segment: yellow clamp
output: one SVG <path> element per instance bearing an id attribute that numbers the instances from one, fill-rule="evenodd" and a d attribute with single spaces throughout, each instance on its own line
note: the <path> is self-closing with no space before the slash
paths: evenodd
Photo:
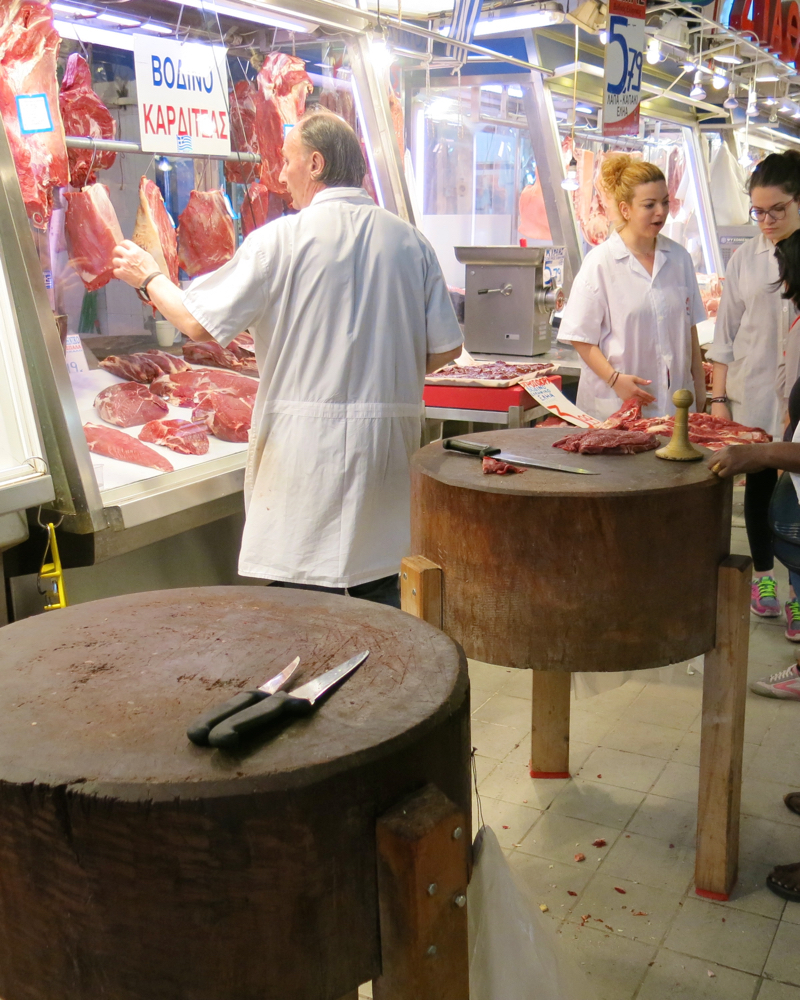
<path id="1" fill-rule="evenodd" d="M 44 610 L 51 610 L 63 608 L 68 605 L 65 589 L 63 573 L 55 532 L 55 525 L 50 522 L 45 525 L 48 535 L 48 539 L 43 558 L 43 562 L 39 574 L 39 581 L 53 580 L 53 592 L 56 602 L 45 605 Z M 46 562 L 48 553 L 51 553 L 51 562 Z"/>

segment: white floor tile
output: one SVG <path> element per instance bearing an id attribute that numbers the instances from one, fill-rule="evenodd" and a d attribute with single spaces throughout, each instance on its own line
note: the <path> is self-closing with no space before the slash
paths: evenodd
<path id="1" fill-rule="evenodd" d="M 712 963 L 662 949 L 649 969 L 636 1000 L 751 1000 L 758 983 L 757 977 Z"/>
<path id="2" fill-rule="evenodd" d="M 622 833 L 601 865 L 602 874 L 630 879 L 643 885 L 648 885 L 670 891 L 685 892 L 692 880 L 694 868 L 694 850 L 678 847 L 670 848 L 667 842 L 635 834 Z"/>
<path id="3" fill-rule="evenodd" d="M 539 809 L 546 809 L 565 784 L 567 779 L 531 779 L 527 764 L 502 762 L 496 766 L 479 786 L 480 794 L 512 803 L 526 804 Z"/>
<path id="4" fill-rule="evenodd" d="M 487 778 L 498 765 L 498 761 L 494 759 L 485 757 L 477 753 L 474 758 L 477 775 L 478 788 L 480 789 Z"/>
<path id="5" fill-rule="evenodd" d="M 616 932 L 612 933 L 604 929 L 596 930 L 586 926 L 582 928 L 572 924 L 564 924 L 559 936 L 571 953 L 575 954 L 596 992 L 599 1000 L 630 1000 L 634 997 L 648 967 L 648 963 L 654 959 L 656 952 L 655 946 L 631 940 Z"/>
<path id="6" fill-rule="evenodd" d="M 598 872 L 590 881 L 584 891 L 579 895 L 567 917 L 568 922 L 589 925 L 596 929 L 609 927 L 629 938 L 656 945 L 661 942 L 679 909 L 684 895 L 680 892 L 668 891 L 638 884 L 626 879 L 611 877 Z M 617 889 L 625 889 L 624 895 Z"/>
<path id="7" fill-rule="evenodd" d="M 529 735 L 525 731 L 510 726 L 478 721 L 473 718 L 471 725 L 471 737 L 472 745 L 480 755 L 501 761 L 522 741 L 529 742 Z"/>
<path id="8" fill-rule="evenodd" d="M 564 864 L 593 869 L 600 864 L 608 851 L 608 847 L 614 843 L 620 831 L 597 823 L 580 820 L 548 811 L 543 814 L 541 818 L 519 845 L 520 852 L 531 854 Z M 600 839 L 606 840 L 606 846 L 598 849 L 592 846 L 594 841 Z M 575 861 L 576 856 L 584 855 L 585 861 Z"/>
<path id="9" fill-rule="evenodd" d="M 665 761 L 637 754 L 601 747 L 593 752 L 579 771 L 579 776 L 587 780 L 598 780 L 616 786 L 644 792 L 649 791 L 665 767 Z"/>
<path id="10" fill-rule="evenodd" d="M 625 717 L 627 721 L 637 721 L 677 729 L 685 733 L 699 716 L 700 706 L 699 697 L 695 702 L 679 701 L 669 697 L 669 689 L 665 686 L 648 686 L 626 710 Z"/>
<path id="11" fill-rule="evenodd" d="M 794 826 L 797 831 L 799 850 L 800 848 L 800 817 L 788 809 L 782 799 L 788 791 L 800 789 L 800 781 L 794 789 L 785 782 L 777 782 L 749 774 L 743 779 L 741 807 L 743 813 Z"/>
<path id="12" fill-rule="evenodd" d="M 541 810 L 522 804 L 514 804 L 486 797 L 481 796 L 480 803 L 485 824 L 493 829 L 501 846 L 505 849 L 519 846 L 519 844 L 543 814 Z"/>
<path id="13" fill-rule="evenodd" d="M 665 948 L 752 974 L 760 974 L 770 952 L 778 925 L 776 920 L 743 911 L 730 909 L 702 899 L 689 897 L 685 902 L 675 920 L 665 941 Z"/>
<path id="14" fill-rule="evenodd" d="M 740 859 L 738 877 L 730 899 L 717 905 L 746 911 L 779 920 L 786 911 L 786 902 L 769 890 L 765 883 L 766 877 L 772 869 L 773 865 L 743 857 Z"/>
<path id="15" fill-rule="evenodd" d="M 526 699 L 530 703 L 532 688 L 532 671 L 521 669 L 511 669 L 507 673 L 499 689 L 501 693 L 512 696 Z"/>
<path id="16" fill-rule="evenodd" d="M 784 783 L 787 791 L 800 785 L 800 754 L 791 748 L 785 746 L 780 750 L 772 744 L 761 746 L 745 772 L 747 777 L 756 779 Z M 800 724 L 800 711 L 797 718 Z"/>
<path id="17" fill-rule="evenodd" d="M 650 723 L 644 723 L 621 718 L 614 727 L 603 736 L 602 742 L 605 747 L 668 760 L 674 755 L 686 733 L 682 730 L 674 729 Z"/>
<path id="18" fill-rule="evenodd" d="M 573 904 L 575 897 L 571 896 L 570 892 L 578 894 L 582 892 L 592 875 L 592 870 L 575 865 L 566 865 L 515 850 L 508 857 L 509 864 L 521 885 L 525 888 L 534 905 L 546 905 L 553 919 L 557 922 L 564 918 Z"/>
<path id="19" fill-rule="evenodd" d="M 626 827 L 628 832 L 639 834 L 671 843 L 677 846 L 693 849 L 696 841 L 697 811 L 696 803 L 665 798 L 654 794 L 648 794 Z"/>
<path id="20" fill-rule="evenodd" d="M 778 823 L 752 816 L 742 816 L 740 826 L 740 856 L 764 862 L 768 861 L 771 865 L 795 863 L 800 860 L 800 835 L 794 825 Z"/>
<path id="21" fill-rule="evenodd" d="M 550 811 L 590 822 L 598 822 L 618 830 L 624 828 L 644 798 L 643 793 L 598 782 L 587 781 L 580 778 L 574 778 L 557 794 L 550 807 Z"/>
<path id="22" fill-rule="evenodd" d="M 665 767 L 652 788 L 652 794 L 688 802 L 696 803 L 698 798 L 699 776 L 699 768 L 670 761 Z"/>
<path id="23" fill-rule="evenodd" d="M 793 986 L 769 980 L 763 980 L 758 996 L 758 1000 L 800 1000 L 800 987 Z"/>
<path id="24" fill-rule="evenodd" d="M 473 719 L 480 722 L 500 724 L 523 729 L 530 729 L 531 719 L 531 710 L 530 699 L 517 698 L 497 693 L 473 713 Z"/>
<path id="25" fill-rule="evenodd" d="M 800 987 L 800 925 L 781 922 L 776 933 L 772 947 L 763 972 L 767 977 Z"/>

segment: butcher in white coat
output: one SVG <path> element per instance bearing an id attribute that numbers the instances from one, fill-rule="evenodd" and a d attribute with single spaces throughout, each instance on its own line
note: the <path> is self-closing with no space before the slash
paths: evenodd
<path id="1" fill-rule="evenodd" d="M 327 111 L 306 114 L 285 138 L 283 179 L 300 213 L 278 219 L 250 234 L 231 261 L 217 271 L 195 280 L 184 296 L 141 249 L 127 240 L 116 249 L 115 276 L 138 288 L 155 272 L 145 291 L 165 318 L 194 340 L 227 344 L 245 328 L 252 332 L 260 377 L 249 447 L 245 487 L 247 514 L 239 562 L 241 575 L 352 592 L 396 604 L 396 574 L 410 543 L 410 455 L 419 446 L 424 376 L 460 354 L 462 337 L 434 251 L 418 230 L 375 204 L 362 186 L 366 168 L 358 139 L 346 122 Z"/>

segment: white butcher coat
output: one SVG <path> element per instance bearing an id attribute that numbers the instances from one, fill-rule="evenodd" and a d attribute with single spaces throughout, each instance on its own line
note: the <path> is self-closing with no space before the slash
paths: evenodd
<path id="1" fill-rule="evenodd" d="M 652 277 L 626 246 L 619 233 L 614 232 L 608 240 L 588 253 L 573 283 L 558 334 L 559 342 L 580 342 L 597 345 L 614 369 L 653 381 L 645 389 L 656 397 L 654 403 L 644 408 L 643 415 L 648 417 L 674 413 L 672 394 L 679 389 L 695 390 L 691 374 L 691 327 L 706 318 L 691 258 L 688 252 L 677 243 L 660 234 L 657 238 L 655 259 Z M 622 401 L 606 383 L 582 363 L 576 405 L 592 416 L 603 420 L 621 407 Z"/>
<path id="2" fill-rule="evenodd" d="M 782 299 L 778 285 L 779 273 L 772 242 L 760 232 L 732 254 L 726 271 L 721 300 L 716 321 L 714 341 L 706 353 L 706 359 L 728 365 L 726 393 L 729 398 L 733 419 L 748 426 L 760 427 L 777 438 L 782 437 L 782 422 L 788 396 L 798 372 L 797 350 L 788 339 L 789 328 L 798 314 L 792 302 Z"/>
<path id="3" fill-rule="evenodd" d="M 255 405 L 245 481 L 247 514 L 238 569 L 245 576 L 332 587 L 350 587 L 397 573 L 410 544 L 410 456 L 419 446 L 426 355 L 459 348 L 462 337 L 435 252 L 418 230 L 376 205 L 361 188 L 326 188 L 299 214 L 280 218 L 250 234 L 227 265 L 194 281 L 183 299 L 187 310 L 224 346 L 246 328 L 252 332 L 261 380 Z"/>

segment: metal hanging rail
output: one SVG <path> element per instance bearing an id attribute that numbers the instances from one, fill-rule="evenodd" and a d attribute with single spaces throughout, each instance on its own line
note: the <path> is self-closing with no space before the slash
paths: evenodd
<path id="1" fill-rule="evenodd" d="M 95 139 L 88 137 L 80 137 L 66 136 L 65 140 L 67 148 L 72 148 L 125 153 L 144 153 L 139 143 L 126 141 Z M 205 159 L 222 160 L 228 162 L 261 163 L 261 156 L 257 154 L 244 152 L 239 153 L 233 152 L 228 155 L 196 153 L 180 151 L 167 154 L 151 154 L 157 156 L 162 155 L 170 158 Z"/>

